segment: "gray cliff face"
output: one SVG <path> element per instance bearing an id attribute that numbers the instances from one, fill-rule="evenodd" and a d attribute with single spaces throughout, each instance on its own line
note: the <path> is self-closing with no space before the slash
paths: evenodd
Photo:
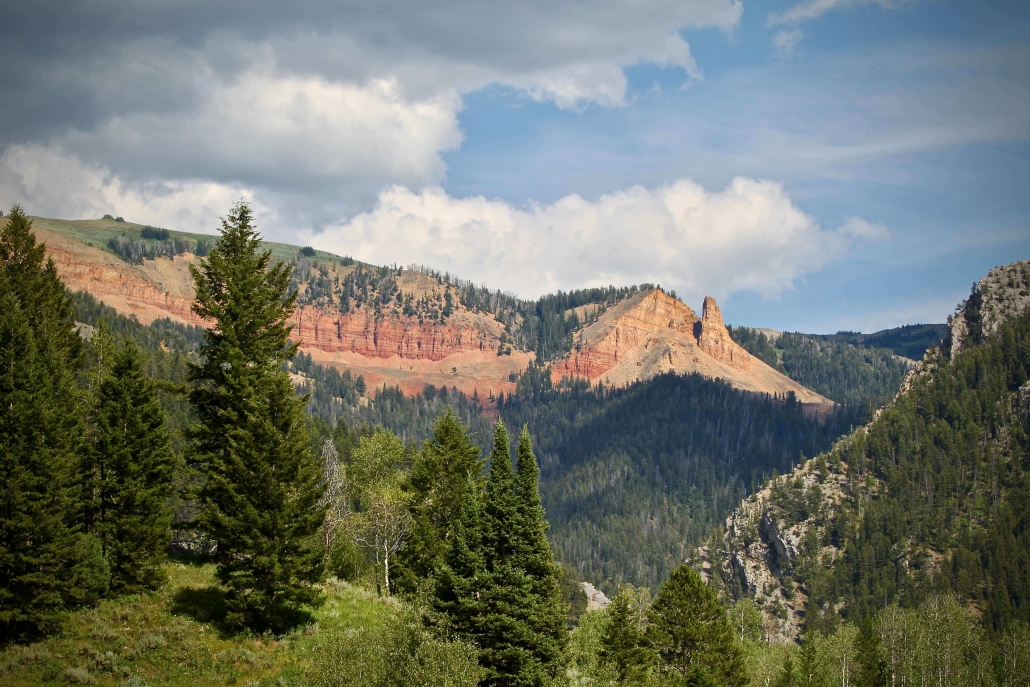
<path id="1" fill-rule="evenodd" d="M 745 500 L 727 520 L 724 536 L 717 551 L 704 548 L 700 551 L 702 558 L 718 568 L 710 576 L 730 581 L 728 592 L 731 596 L 752 598 L 763 611 L 766 633 L 769 641 L 780 642 L 796 639 L 802 631 L 807 596 L 804 589 L 795 585 L 793 581 L 795 563 L 805 554 L 820 555 L 828 566 L 841 553 L 831 545 L 824 545 L 826 529 L 847 500 L 852 485 L 848 483 L 847 466 L 812 459 L 801 464 L 790 473 L 770 481 L 762 489 Z M 800 517 L 795 506 L 802 502 L 806 517 Z"/>
<path id="2" fill-rule="evenodd" d="M 970 335 L 987 337 L 995 333 L 1004 321 L 1014 318 L 1030 307 L 1030 261 L 1021 261 L 991 269 L 977 284 L 973 295 L 959 304 L 949 322 L 950 355 L 953 360 Z"/>

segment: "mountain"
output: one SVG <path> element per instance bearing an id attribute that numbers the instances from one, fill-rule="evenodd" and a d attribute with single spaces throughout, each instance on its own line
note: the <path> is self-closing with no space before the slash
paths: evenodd
<path id="1" fill-rule="evenodd" d="M 809 407 L 826 411 L 833 403 L 756 359 L 731 340 L 714 299 L 706 298 L 701 319 L 677 298 L 649 285 L 620 289 L 593 289 L 549 295 L 535 301 L 525 301 L 424 269 L 375 266 L 307 248 L 268 242 L 274 259 L 291 262 L 298 295 L 293 334 L 312 361 L 363 377 L 368 387 L 397 387 L 410 396 L 429 385 L 454 388 L 485 398 L 514 392 L 516 378 L 533 363 L 552 363 L 552 377 L 575 376 L 616 386 L 646 380 L 666 371 L 724 379 L 735 388 L 778 396 L 792 393 Z M 189 266 L 210 248 L 213 236 L 172 231 L 111 219 L 72 221 L 32 218 L 39 239 L 45 243 L 69 289 L 86 291 L 118 311 L 146 323 L 163 318 L 186 324 L 201 324 L 190 308 L 193 295 Z"/>
<path id="2" fill-rule="evenodd" d="M 809 390 L 750 354 L 730 337 L 714 297 L 705 297 L 701 318 L 687 305 L 658 289 L 631 296 L 606 312 L 595 321 L 575 334 L 573 351 L 566 357 L 555 362 L 552 367 L 554 377 L 584 377 L 592 381 L 619 386 L 669 372 L 680 374 L 700 374 L 705 377 L 722 379 L 739 389 L 782 396 L 792 393 L 803 403 L 818 406 L 832 406 L 832 401 Z"/>
<path id="3" fill-rule="evenodd" d="M 869 422 L 835 444 L 832 450 L 773 478 L 742 502 L 699 553 L 699 564 L 729 598 L 753 598 L 763 610 L 769 634 L 794 639 L 804 628 L 829 632 L 844 619 L 858 622 L 892 601 L 914 608 L 932 592 L 952 591 L 971 602 L 991 631 L 1001 631 L 1013 623 L 1030 620 L 1030 339 L 1030 260 L 990 270 L 949 320 L 949 335 L 940 347 L 930 349 L 908 377 L 901 392 Z"/>

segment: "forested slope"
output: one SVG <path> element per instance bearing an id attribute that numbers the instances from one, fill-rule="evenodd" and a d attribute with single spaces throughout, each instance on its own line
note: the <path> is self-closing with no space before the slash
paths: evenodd
<path id="1" fill-rule="evenodd" d="M 963 304 L 956 316 L 968 324 L 960 352 L 953 359 L 942 349 L 926 358 L 922 371 L 911 379 L 906 390 L 868 425 L 837 444 L 834 449 L 779 479 L 744 504 L 730 520 L 725 539 L 714 544 L 717 576 L 734 596 L 753 596 L 789 635 L 792 618 L 800 619 L 807 628 L 830 630 L 843 618 L 858 622 L 893 600 L 913 608 L 933 592 L 952 591 L 976 604 L 989 628 L 999 631 L 1014 622 L 1030 620 L 1030 442 L 1030 312 L 985 327 L 978 321 L 980 301 L 975 297 Z M 1023 271 L 1013 270 L 1023 280 L 1012 286 L 1016 293 L 1030 291 Z"/>
<path id="2" fill-rule="evenodd" d="M 562 390 L 539 386 L 503 402 L 501 415 L 510 426 L 529 425 L 536 440 L 541 461 L 542 493 L 552 527 L 550 534 L 560 560 L 575 567 L 583 578 L 608 588 L 623 581 L 655 588 L 697 543 L 747 494 L 775 471 L 788 471 L 804 456 L 823 451 L 857 420 L 846 408 L 822 419 L 808 417 L 793 397 L 778 399 L 736 390 L 724 383 L 697 375 L 683 376 L 668 374 L 623 389 L 590 388 L 581 383 Z"/>
<path id="3" fill-rule="evenodd" d="M 888 337 L 861 339 L 864 343 L 856 343 L 862 335 L 855 337 L 825 336 L 794 333 L 784 333 L 774 338 L 761 331 L 744 327 L 731 327 L 730 331 L 732 338 L 749 352 L 801 384 L 839 403 L 854 406 L 880 406 L 896 394 L 914 361 L 898 356 L 888 345 L 896 341 Z M 922 357 L 925 347 L 920 352 L 919 347 L 927 338 L 920 338 L 915 344 L 906 338 L 906 352 L 919 351 L 918 358 Z"/>

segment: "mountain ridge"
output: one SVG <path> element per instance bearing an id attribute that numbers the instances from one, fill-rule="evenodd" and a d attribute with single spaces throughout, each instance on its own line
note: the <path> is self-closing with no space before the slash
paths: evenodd
<path id="1" fill-rule="evenodd" d="M 292 261 L 299 300 L 292 320 L 294 337 L 316 362 L 363 375 L 370 386 L 396 386 L 411 395 L 428 385 L 453 387 L 485 398 L 514 391 L 517 377 L 538 359 L 535 352 L 517 347 L 510 323 L 462 298 L 462 291 L 449 280 L 422 270 L 370 266 L 312 249 L 269 243 L 274 259 Z M 714 299 L 706 297 L 700 319 L 689 306 L 658 288 L 647 286 L 609 307 L 602 303 L 578 305 L 564 319 L 573 329 L 573 347 L 552 361 L 552 377 L 581 377 L 610 384 L 625 385 L 669 372 L 721 378 L 740 389 L 780 396 L 792 393 L 812 408 L 831 408 L 833 403 L 756 360 L 730 338 Z M 184 324 L 203 324 L 191 309 L 193 294 L 189 268 L 199 257 L 189 250 L 212 237 L 161 230 L 113 220 L 61 220 L 33 218 L 34 227 L 70 289 L 86 291 L 118 310 L 145 323 L 165 317 Z M 147 258 L 144 248 L 164 245 L 146 240 L 155 233 L 172 238 L 174 254 Z M 137 245 L 136 261 L 128 260 L 117 250 L 127 244 Z"/>

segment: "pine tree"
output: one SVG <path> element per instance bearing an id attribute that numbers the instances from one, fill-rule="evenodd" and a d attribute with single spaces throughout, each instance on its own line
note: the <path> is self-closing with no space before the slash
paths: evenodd
<path id="1" fill-rule="evenodd" d="M 45 245 L 37 244 L 28 219 L 16 205 L 0 235 L 0 633 L 5 638 L 28 636 L 54 627 L 64 607 L 96 600 L 107 588 L 107 570 L 93 542 L 78 535 L 73 522 L 76 514 L 74 476 L 76 440 L 80 432 L 80 411 L 73 375 L 82 354 L 70 303 L 52 260 L 45 261 Z"/>
<path id="2" fill-rule="evenodd" d="M 632 605 L 629 590 L 622 589 L 612 600 L 606 610 L 606 615 L 600 640 L 599 658 L 611 667 L 619 685 L 632 685 L 641 684 L 647 671 L 649 655 L 643 644 L 644 636 Z"/>
<path id="3" fill-rule="evenodd" d="M 725 610 L 719 603 L 714 591 L 706 585 L 698 572 L 685 563 L 672 572 L 669 579 L 663 584 L 648 612 L 649 624 L 646 633 L 647 642 L 656 654 L 668 684 L 713 684 L 733 686 L 746 684 L 747 680 L 741 652 L 735 641 Z"/>
<path id="4" fill-rule="evenodd" d="M 174 461 L 169 437 L 164 428 L 164 414 L 153 382 L 143 373 L 139 350 L 131 339 L 126 340 L 103 375 L 97 388 L 91 445 L 87 448 L 85 522 L 89 532 L 98 537 L 112 573 L 112 590 L 129 593 L 156 588 L 162 579 L 161 564 L 170 536 L 172 513 L 168 502 Z"/>
<path id="5" fill-rule="evenodd" d="M 435 423 L 432 439 L 426 441 L 414 460 L 408 482 L 412 495 L 412 533 L 403 549 L 399 552 L 396 573 L 397 588 L 403 592 L 414 593 L 422 582 L 431 584 L 438 576 L 452 535 L 451 530 L 459 519 L 467 494 L 466 486 L 471 478 L 478 499 L 483 484 L 482 471 L 484 462 L 466 427 L 457 418 L 451 409 Z"/>
<path id="6" fill-rule="evenodd" d="M 435 612 L 435 623 L 457 637 L 473 644 L 478 643 L 483 619 L 482 587 L 486 579 L 479 488 L 477 482 L 470 476 L 466 481 L 459 515 L 452 524 L 449 545 L 434 589 L 433 608 Z"/>
<path id="7" fill-rule="evenodd" d="M 219 242 L 199 267 L 190 266 L 196 288 L 195 313 L 212 323 L 201 350 L 203 363 L 191 368 L 191 402 L 198 419 L 189 449 L 190 461 L 199 464 L 203 480 L 200 523 L 217 543 L 218 577 L 228 587 L 226 621 L 232 626 L 281 632 L 304 618 L 303 606 L 320 603 L 322 596 L 313 585 L 322 577 L 323 559 L 316 534 L 324 518 L 319 466 L 309 447 L 303 413 L 306 397 L 297 397 L 284 365 L 296 352 L 298 345 L 290 342 L 287 321 L 295 306 L 296 292 L 289 294 L 290 268 L 284 262 L 270 267 L 271 251 L 261 251 L 249 207 L 241 201 L 223 222 Z"/>
<path id="8" fill-rule="evenodd" d="M 548 525 L 539 495 L 539 467 L 533 451 L 528 427 L 523 426 L 516 446 L 517 464 L 515 487 L 517 499 L 516 520 L 513 531 L 516 548 L 513 563 L 530 577 L 533 595 L 526 602 L 531 605 L 530 622 L 535 637 L 534 645 L 531 649 L 536 660 L 540 662 L 552 678 L 562 671 L 568 643 L 567 618 L 568 611 L 561 585 L 564 573 L 555 560 L 547 535 Z"/>
<path id="9" fill-rule="evenodd" d="M 7 287 L 17 298 L 39 345 L 43 347 L 42 339 L 46 339 L 46 346 L 55 360 L 60 360 L 73 372 L 82 363 L 83 345 L 76 329 L 74 308 L 52 258 L 46 258 L 46 244 L 37 242 L 31 227 L 31 222 L 19 206 L 15 205 L 8 214 L 8 223 L 0 232 L 0 261 L 7 276 Z"/>

